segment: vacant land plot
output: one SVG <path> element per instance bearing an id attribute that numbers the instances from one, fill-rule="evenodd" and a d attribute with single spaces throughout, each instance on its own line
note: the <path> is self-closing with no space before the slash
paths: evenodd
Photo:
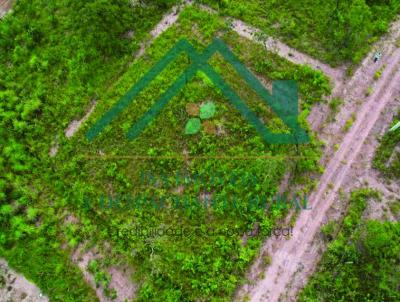
<path id="1" fill-rule="evenodd" d="M 190 62 L 187 55 L 181 54 L 175 62 L 167 67 L 122 114 L 91 142 L 86 141 L 85 132 L 181 38 L 185 38 L 200 51 L 218 37 L 271 89 L 272 80 L 297 80 L 300 96 L 300 123 L 307 129 L 306 118 L 312 105 L 330 94 L 329 81 L 324 75 L 305 66 L 297 66 L 265 50 L 262 46 L 241 38 L 231 30 L 229 25 L 217 16 L 189 7 L 182 12 L 178 23 L 163 33 L 127 70 L 108 90 L 98 89 L 96 96 L 97 106 L 84 126 L 71 138 L 64 137 L 62 128 L 51 136 L 45 133 L 51 117 L 45 118 L 50 106 L 37 101 L 37 106 L 30 111 L 38 117 L 32 137 L 38 138 L 31 146 L 32 150 L 42 147 L 40 161 L 29 163 L 34 170 L 31 181 L 21 181 L 21 190 L 13 189 L 15 201 L 13 205 L 3 207 L 5 223 L 20 236 L 18 241 L 31 244 L 31 249 L 36 250 L 38 233 L 45 242 L 51 242 L 47 249 L 63 247 L 60 251 L 60 259 L 52 258 L 55 263 L 49 263 L 49 268 L 68 264 L 64 251 L 72 254 L 79 244 L 96 246 L 102 257 L 87 267 L 108 296 L 114 296 L 109 268 L 122 262 L 133 267 L 139 287 L 137 299 L 145 301 L 188 300 L 215 298 L 225 300 L 231 296 L 262 241 L 269 233 L 283 211 L 273 208 L 266 217 L 264 210 L 250 205 L 260 196 L 271 200 L 277 192 L 284 173 L 296 168 L 297 174 L 318 169 L 319 152 L 316 143 L 306 146 L 265 145 L 255 131 L 233 107 L 225 97 L 204 74 L 198 73 L 168 104 L 137 140 L 127 141 L 126 131 L 144 114 Z M 274 133 L 288 132 L 287 128 L 224 60 L 218 53 L 210 59 L 210 64 Z M 195 135 L 185 135 L 185 126 L 191 116 L 188 104 L 200 106 L 212 102 L 216 111 Z M 195 237 L 167 235 L 153 236 L 148 230 L 149 229 L 198 230 Z M 57 296 L 44 284 L 44 280 L 51 279 L 49 271 L 44 278 L 34 273 L 30 275 L 52 299 L 60 299 L 62 288 L 57 289 Z M 6 235 L 4 242 L 13 248 L 3 254 L 9 257 L 21 250 L 19 261 L 26 259 L 23 248 L 14 242 L 15 238 Z M 146 202 L 137 207 L 128 209 L 126 195 Z M 60 147 L 54 158 L 47 156 L 54 139 Z M 155 208 L 148 200 L 165 200 L 166 207 L 162 210 Z M 53 112 L 63 126 L 66 119 L 61 109 Z M 101 207 L 101 199 L 106 203 L 120 201 L 119 207 Z M 207 198 L 215 202 L 207 208 L 198 205 Z M 61 89 L 53 96 L 62 100 L 68 96 Z M 253 230 L 255 226 L 259 229 L 254 236 L 243 236 L 248 231 Z M 74 100 L 82 104 L 85 98 L 72 94 Z M 13 169 L 28 169 L 14 161 Z M 79 119 L 79 114 L 68 113 L 69 119 Z M 32 223 L 40 225 L 39 231 L 31 231 Z M 10 90 L 2 97 L 15 98 Z M 46 260 L 39 254 L 36 261 L 40 263 Z M 32 66 L 42 61 L 33 57 Z M 91 103 L 90 98 L 86 98 L 87 109 Z M 85 105 L 78 112 L 83 117 Z M 7 158 L 14 160 L 10 149 Z M 88 290 L 79 286 L 81 293 Z M 236 206 L 227 208 L 225 203 Z M 35 87 L 27 86 L 34 92 Z M 235 157 L 245 157 L 238 161 Z"/>
<path id="2" fill-rule="evenodd" d="M 79 227 L 71 237 L 98 242 L 108 240 L 114 248 L 112 255 L 115 260 L 123 254 L 137 270 L 137 279 L 141 286 L 138 294 L 139 300 L 164 301 L 168 299 L 183 300 L 207 299 L 211 297 L 226 299 L 232 294 L 245 270 L 261 243 L 282 213 L 276 209 L 266 216 L 263 210 L 250 207 L 250 202 L 259 196 L 273 197 L 285 172 L 297 164 L 299 172 L 317 169 L 318 152 L 316 147 L 301 147 L 264 145 L 253 128 L 245 121 L 224 96 L 204 74 L 199 73 L 168 104 L 136 140 L 127 141 L 126 132 L 154 103 L 162 92 L 166 91 L 191 60 L 183 54 L 160 74 L 114 122 L 107 126 L 100 136 L 89 142 L 85 139 L 86 131 L 135 83 L 171 48 L 183 37 L 200 50 L 210 44 L 216 35 L 223 40 L 241 60 L 247 64 L 268 87 L 272 80 L 292 78 L 299 81 L 301 100 L 300 108 L 306 109 L 301 115 L 304 126 L 307 109 L 329 92 L 328 81 L 323 75 L 308 68 L 295 66 L 232 32 L 227 24 L 217 17 L 195 8 L 187 8 L 180 16 L 179 22 L 161 35 L 119 80 L 109 92 L 98 100 L 99 104 L 86 125 L 76 136 L 63 144 L 54 160 L 60 184 L 57 193 L 63 196 L 68 194 L 73 202 L 69 207 L 80 219 L 88 222 L 96 230 L 88 234 Z M 209 62 L 233 88 L 246 103 L 275 132 L 287 132 L 280 121 L 247 86 L 231 66 L 226 64 L 220 55 L 214 55 Z M 194 135 L 185 135 L 185 126 L 191 115 L 186 110 L 188 104 L 200 105 L 211 101 L 217 109 L 211 120 L 217 130 L 214 134 L 203 130 Z M 100 196 L 109 196 L 112 200 L 128 194 L 143 200 L 166 200 L 165 210 L 156 209 L 149 203 L 130 211 L 104 210 L 99 207 Z M 139 236 L 135 233 L 138 228 L 145 230 L 165 228 L 211 230 L 218 235 L 204 236 Z M 255 224 L 259 225 L 261 233 L 242 242 L 243 235 L 254 228 Z M 207 196 L 215 203 L 208 208 L 198 206 Z M 93 210 L 84 210 L 84 197 L 93 202 Z M 225 209 L 225 202 L 232 206 L 233 199 L 237 201 L 237 208 Z M 121 208 L 126 207 L 129 201 L 121 197 Z M 176 209 L 176 203 L 186 203 L 185 209 Z M 306 156 L 304 159 L 284 158 L 287 156 Z M 79 177 L 68 171 L 81 170 Z M 232 236 L 225 236 L 224 232 L 232 232 Z M 238 161 L 235 156 L 244 157 Z"/>
<path id="3" fill-rule="evenodd" d="M 269 236 L 290 236 L 297 214 L 287 218 L 288 207 L 307 206 L 307 196 L 316 183 L 315 177 L 323 170 L 320 161 L 323 149 L 328 161 L 332 150 L 340 152 L 321 188 L 337 190 L 347 172 L 346 160 L 352 163 L 361 145 L 351 144 L 368 132 L 367 113 L 356 118 L 357 107 L 374 116 L 384 107 L 391 94 L 398 55 L 384 54 L 381 62 L 369 68 L 364 66 L 349 85 L 364 91 L 369 75 L 378 64 L 384 64 L 377 77 L 378 89 L 366 106 L 349 106 L 353 111 L 346 127 L 350 134 L 342 144 L 325 148 L 307 122 L 311 111 L 329 98 L 334 83 L 336 93 L 344 86 L 344 67 L 331 67 L 359 61 L 373 43 L 386 29 L 399 10 L 399 1 L 351 1 L 345 5 L 340 1 L 198 1 L 211 5 L 218 12 L 186 0 L 164 15 L 177 1 L 114 1 L 20 0 L 0 23 L 0 255 L 16 271 L 35 283 L 50 301 L 98 301 L 102 302 L 147 301 L 230 301 L 263 243 Z M 319 271 L 301 295 L 303 301 L 346 299 L 356 301 L 365 293 L 377 299 L 391 301 L 398 298 L 393 285 L 397 277 L 393 260 L 396 250 L 387 240 L 397 242 L 398 224 L 369 222 L 362 225 L 360 216 L 368 198 L 379 198 L 377 193 L 365 190 L 354 194 L 351 207 L 343 225 L 329 225 L 323 230 L 331 244 Z M 274 95 L 279 80 L 298 85 L 298 103 L 293 107 L 290 121 L 284 120 L 277 109 L 260 96 L 267 90 Z M 395 177 L 399 167 L 398 132 L 385 135 L 374 164 L 389 177 Z M 309 144 L 267 144 L 249 121 L 249 114 L 256 125 L 264 125 L 274 134 L 293 134 L 291 125 L 298 122 L 311 139 Z M 168 54 L 175 57 L 119 111 L 117 103 L 137 84 Z M 208 58 L 205 71 L 182 74 L 211 45 L 218 45 L 219 49 Z M 118 112 L 98 134 L 91 131 L 112 107 Z M 339 274 L 341 284 L 356 280 L 353 287 L 338 294 L 338 284 L 332 283 Z M 332 115 L 351 102 L 343 95 L 343 101 L 332 101 Z M 252 81 L 260 84 L 256 92 L 243 75 L 253 73 Z M 316 232 L 322 223 L 322 216 L 317 212 L 315 221 L 312 232 Z M 386 94 L 376 111 L 370 110 L 384 90 Z M 171 53 L 176 45 L 186 45 L 188 52 Z M 274 257 L 262 254 L 264 270 Z M 379 281 L 385 289 L 378 293 L 370 288 Z M 138 132 L 132 126 L 143 121 L 149 123 Z M 330 204 L 317 200 L 315 212 Z M 364 274 L 370 277 L 365 287 L 360 279 Z M 372 252 L 389 246 L 384 255 Z M 330 71 L 330 78 L 313 68 Z M 323 122 L 323 117 L 313 119 L 313 125 Z M 311 66 L 293 64 L 304 61 L 311 62 Z M 393 203 L 393 213 L 399 212 L 398 204 Z M 296 195 L 287 196 L 280 194 L 286 190 Z M 231 64 L 222 53 L 230 53 Z M 161 100 L 165 104 L 155 115 Z M 289 98 L 273 98 L 277 103 Z M 249 33 L 250 25 L 259 28 Z M 229 17 L 243 19 L 247 24 Z"/>

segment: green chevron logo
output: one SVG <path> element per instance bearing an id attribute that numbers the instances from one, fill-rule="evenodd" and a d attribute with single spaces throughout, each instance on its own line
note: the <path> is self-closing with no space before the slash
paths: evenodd
<path id="1" fill-rule="evenodd" d="M 214 84 L 219 88 L 236 110 L 238 110 L 248 123 L 252 125 L 266 144 L 302 144 L 310 141 L 306 131 L 299 126 L 298 119 L 298 89 L 295 81 L 274 81 L 271 95 L 258 80 L 236 57 L 222 40 L 216 39 L 200 54 L 186 39 L 182 39 L 149 71 L 99 120 L 90 128 L 86 135 L 87 139 L 91 141 L 126 108 L 134 101 L 135 97 L 171 63 L 183 52 L 189 56 L 192 62 L 178 78 L 144 115 L 128 130 L 127 137 L 130 140 L 136 139 L 140 134 L 155 118 L 173 97 L 185 86 L 187 82 L 194 78 L 198 71 L 204 72 Z M 209 65 L 208 61 L 216 51 L 220 53 L 226 61 L 230 63 L 251 88 L 259 95 L 263 102 L 271 108 L 282 120 L 290 130 L 290 133 L 272 133 L 260 120 L 257 116 L 240 98 L 216 71 Z"/>

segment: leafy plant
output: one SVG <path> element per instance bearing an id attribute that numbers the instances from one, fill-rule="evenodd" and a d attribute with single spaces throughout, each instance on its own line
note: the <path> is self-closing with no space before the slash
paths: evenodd
<path id="1" fill-rule="evenodd" d="M 202 104 L 200 108 L 200 118 L 203 119 L 208 119 L 212 118 L 215 114 L 216 110 L 216 106 L 215 105 L 213 102 L 209 102 Z"/>
<path id="2" fill-rule="evenodd" d="M 201 122 L 199 118 L 190 118 L 185 127 L 185 134 L 186 134 L 190 135 L 195 134 L 199 132 L 201 128 Z"/>

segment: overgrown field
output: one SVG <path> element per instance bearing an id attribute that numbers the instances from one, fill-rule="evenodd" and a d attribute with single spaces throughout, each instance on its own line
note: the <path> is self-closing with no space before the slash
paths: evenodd
<path id="1" fill-rule="evenodd" d="M 60 221 L 49 197 L 54 185 L 46 181 L 43 172 L 51 173 L 51 167 L 46 163 L 50 147 L 56 136 L 64 136 L 64 129 L 74 117 L 82 114 L 89 100 L 103 91 L 118 78 L 148 32 L 161 18 L 168 6 L 149 5 L 145 8 L 132 8 L 127 1 L 66 1 L 20 0 L 13 7 L 14 12 L 0 21 L 0 224 L 0 255 L 5 256 L 12 266 L 32 280 L 54 301 L 95 301 L 94 291 L 82 281 L 83 276 L 79 269 L 70 263 L 70 254 L 60 248 L 61 244 L 58 232 Z M 134 33 L 133 40 L 125 36 L 131 29 Z"/>
<path id="2" fill-rule="evenodd" d="M 333 65 L 338 65 L 348 61 L 358 62 L 364 57 L 372 43 L 388 29 L 389 24 L 400 10 L 400 0 L 381 1 L 365 0 L 318 0 L 288 0 L 284 1 L 240 0 L 222 0 L 216 1 L 202 0 L 202 2 L 214 7 L 224 14 L 239 18 L 261 29 L 266 33 L 271 36 L 280 38 L 289 45 Z"/>
<path id="3" fill-rule="evenodd" d="M 126 130 L 148 110 L 158 97 L 176 78 L 189 61 L 185 54 L 166 70 L 92 143 L 84 139 L 85 131 L 153 65 L 181 38 L 186 38 L 200 50 L 211 43 L 214 37 L 218 36 L 229 45 L 236 55 L 269 84 L 274 79 L 298 79 L 304 110 L 301 115 L 302 125 L 312 103 L 319 101 L 330 90 L 326 78 L 306 67 L 298 67 L 237 36 L 219 18 L 189 7 L 181 15 L 180 21 L 157 40 L 104 97 L 84 129 L 70 142 L 66 144 L 58 157 L 56 177 L 63 180 L 58 193 L 69 191 L 75 203 L 70 207 L 71 211 L 82 208 L 83 198 L 94 201 L 96 210 L 78 211 L 80 219 L 88 219 L 97 230 L 89 234 L 78 231 L 74 236 L 82 240 L 110 241 L 116 255 L 124 254 L 137 268 L 137 280 L 142 283 L 138 301 L 160 301 L 227 300 L 231 295 L 266 234 L 271 230 L 276 219 L 281 218 L 281 211 L 271 209 L 267 216 L 262 208 L 251 207 L 251 202 L 259 198 L 273 198 L 284 173 L 297 166 L 297 173 L 316 170 L 319 154 L 315 144 L 302 146 L 265 145 L 255 131 L 229 103 L 225 96 L 201 72 L 169 103 L 145 131 L 134 141 L 127 141 Z M 246 85 L 234 71 L 216 54 L 209 62 L 270 128 L 277 132 L 286 131 L 281 123 Z M 192 136 L 185 136 L 184 129 L 189 116 L 185 109 L 188 103 L 199 104 L 210 101 L 216 105 L 216 113 L 212 121 L 222 132 L 212 135 L 204 131 Z M 149 204 L 129 211 L 101 210 L 97 201 L 103 196 L 123 196 L 128 193 L 143 200 L 160 200 L 165 197 L 166 209 L 161 211 Z M 211 230 L 217 235 L 163 236 L 139 238 L 134 233 L 137 228 L 167 228 Z M 213 159 L 217 156 L 306 156 L 304 159 L 267 158 L 241 160 L 231 159 Z M 258 224 L 260 234 L 242 241 L 243 234 L 253 229 Z M 215 203 L 207 209 L 198 205 L 209 195 Z M 146 160 L 130 158 L 120 160 L 117 156 L 152 156 Z M 84 156 L 98 155 L 100 151 L 106 155 L 88 159 Z M 185 153 L 189 156 L 204 156 L 199 159 L 182 157 Z M 177 209 L 175 204 L 186 203 L 184 209 Z M 125 209 L 129 201 L 123 200 L 121 207 Z M 166 159 L 162 156 L 178 156 L 173 159 Z M 144 170 L 148 176 L 143 179 L 141 174 Z M 80 172 L 79 176 L 73 174 L 78 168 Z M 70 164 L 61 166 L 68 159 Z M 223 235 L 230 231 L 233 235 Z"/>
<path id="4" fill-rule="evenodd" d="M 298 300 L 303 302 L 320 301 L 399 301 L 400 297 L 398 280 L 400 279 L 400 265 L 399 261 L 400 247 L 400 222 L 384 222 L 373 220 L 363 220 L 362 215 L 370 198 L 377 199 L 381 198 L 377 192 L 366 189 L 362 189 L 352 193 L 348 212 L 341 225 L 334 223 L 327 224 L 323 231 L 329 243 L 328 249 L 323 256 L 316 272 L 300 295 Z"/>
<path id="5" fill-rule="evenodd" d="M 172 83 L 190 62 L 185 53 L 169 65 L 101 135 L 90 142 L 85 137 L 86 131 L 181 38 L 186 38 L 200 52 L 217 36 L 270 88 L 273 80 L 297 80 L 300 94 L 300 123 L 308 129 L 305 119 L 312 105 L 331 92 L 327 78 L 305 66 L 297 66 L 236 35 L 225 22 L 216 16 L 189 7 L 183 12 L 178 23 L 160 36 L 146 51 L 144 55 L 129 66 L 130 56 L 151 25 L 159 19 L 161 10 L 155 14 L 152 6 L 140 9 L 134 14 L 153 15 L 148 24 L 135 23 L 132 15 L 123 13 L 125 1 L 107 8 L 108 2 L 95 1 L 69 8 L 62 4 L 36 2 L 44 8 L 40 10 L 20 1 L 13 15 L 22 17 L 8 18 L 0 23 L 1 43 L 1 86 L 3 166 L 2 183 L 0 253 L 15 267 L 35 282 L 54 301 L 93 301 L 94 293 L 82 280 L 82 275 L 70 260 L 70 255 L 80 245 L 97 246 L 107 259 L 99 263 L 91 263 L 90 269 L 106 289 L 109 284 L 105 271 L 108 266 L 124 263 L 134 268 L 136 282 L 140 285 L 137 301 L 228 301 L 261 243 L 285 211 L 272 207 L 266 214 L 263 208 L 254 206 L 259 198 L 273 200 L 284 173 L 292 171 L 295 182 L 309 182 L 304 176 L 307 172 L 318 171 L 319 147 L 311 132 L 311 145 L 266 145 L 258 135 L 207 77 L 200 72 L 179 92 L 136 140 L 128 141 L 126 132 Z M 288 132 L 287 128 L 219 55 L 214 55 L 208 62 L 269 128 L 276 132 Z M 202 130 L 194 135 L 185 135 L 185 126 L 190 117 L 186 109 L 189 102 L 199 105 L 210 101 L 216 106 L 215 114 L 207 120 L 219 131 L 213 133 Z M 93 16 L 91 22 L 100 22 L 98 13 L 89 13 L 100 4 L 109 10 L 122 14 L 121 18 L 110 18 L 108 26 L 96 25 L 105 31 L 112 27 L 117 32 L 87 31 L 86 15 Z M 97 100 L 95 111 L 81 130 L 71 140 L 65 137 L 64 130 L 73 119 L 79 119 L 89 107 L 93 98 Z M 189 236 L 137 234 L 139 228 L 143 230 L 157 229 L 188 230 L 195 233 Z M 56 144 L 60 145 L 56 157 L 49 157 L 49 149 Z M 127 40 L 123 34 L 134 27 L 134 40 Z M 72 12 L 82 11 L 74 20 L 84 20 L 75 23 L 68 21 Z M 130 197 L 143 202 L 131 208 Z M 200 204 L 210 198 L 214 202 L 206 208 Z M 165 201 L 165 208 L 156 208 L 156 201 Z M 250 237 L 243 234 L 253 229 L 259 230 Z M 249 158 L 245 159 L 215 158 L 216 156 Z M 299 200 L 305 196 L 305 192 L 299 192 Z M 102 38 L 110 34 L 115 40 Z M 112 297 L 113 292 L 110 288 L 106 293 Z M 35 21 L 28 22 L 26 15 Z M 107 208 L 110 200 L 114 206 Z"/>

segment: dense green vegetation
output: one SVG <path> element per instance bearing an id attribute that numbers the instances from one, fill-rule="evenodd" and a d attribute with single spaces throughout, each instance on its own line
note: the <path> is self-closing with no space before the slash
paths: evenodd
<path id="1" fill-rule="evenodd" d="M 400 178 L 400 153 L 397 148 L 400 144 L 400 129 L 398 129 L 394 131 L 388 131 L 382 138 L 379 146 L 374 157 L 373 166 L 380 171 L 383 172 L 386 177 L 395 178 Z M 398 113 L 393 122 L 392 125 L 394 125 L 398 122 L 400 117 L 400 113 Z"/>
<path id="2" fill-rule="evenodd" d="M 398 289 L 400 277 L 400 264 L 399 260 L 400 248 L 400 223 L 384 222 L 373 220 L 363 220 L 362 215 L 369 198 L 380 198 L 379 194 L 374 191 L 363 189 L 352 193 L 348 213 L 341 225 L 329 223 L 324 230 L 326 237 L 330 241 L 316 272 L 300 295 L 299 300 L 304 302 L 329 301 L 368 301 L 372 302 L 385 301 L 399 301 L 400 293 Z"/>
<path id="3" fill-rule="evenodd" d="M 151 27 L 158 22 L 167 6 L 150 5 L 143 8 L 130 6 L 128 1 L 26 1 L 16 1 L 12 13 L 0 21 L 0 207 L 0 255 L 6 257 L 15 268 L 37 283 L 52 301 L 94 301 L 94 293 L 82 280 L 82 273 L 70 263 L 69 252 L 58 248 L 64 239 L 59 237 L 59 217 L 55 216 L 48 193 L 53 185 L 40 178 L 44 171 L 51 174 L 51 167 L 45 164 L 50 146 L 56 136 L 62 136 L 66 125 L 76 116 L 82 114 L 90 99 L 105 90 L 123 70 Z M 131 30 L 135 33 L 132 39 L 125 38 L 125 34 Z"/>
<path id="4" fill-rule="evenodd" d="M 85 140 L 85 131 L 152 66 L 182 37 L 188 38 L 191 43 L 200 50 L 209 44 L 217 33 L 252 70 L 269 83 L 274 79 L 297 79 L 301 93 L 302 123 L 306 127 L 305 119 L 312 104 L 321 100 L 330 90 L 327 79 L 323 75 L 308 68 L 296 66 L 266 51 L 260 46 L 241 38 L 230 30 L 229 25 L 217 17 L 188 7 L 181 15 L 179 22 L 167 31 L 149 47 L 144 56 L 137 60 L 101 100 L 86 126 L 70 141 L 65 141 L 53 164 L 58 168 L 51 175 L 60 185 L 55 189 L 59 195 L 69 195 L 69 206 L 81 219 L 90 221 L 91 228 L 90 235 L 79 228 L 72 236 L 80 239 L 112 242 L 113 254 L 119 257 L 123 255 L 134 264 L 138 281 L 141 285 L 138 296 L 138 301 L 186 301 L 203 300 L 228 301 L 251 260 L 257 252 L 262 240 L 272 227 L 276 219 L 282 216 L 282 211 L 272 210 L 267 216 L 261 208 L 251 208 L 248 202 L 260 196 L 272 198 L 285 171 L 297 167 L 298 173 L 317 169 L 318 149 L 315 143 L 309 146 L 291 146 L 265 145 L 253 129 L 229 103 L 204 74 L 200 73 L 173 99 L 136 141 L 126 140 L 126 132 L 135 120 L 147 111 L 161 93 L 169 87 L 189 62 L 185 54 L 164 71 L 137 98 L 134 103 L 92 142 Z M 215 55 L 209 62 L 270 128 L 277 132 L 286 131 L 279 119 L 263 104 L 231 67 L 226 64 L 219 55 Z M 184 109 L 188 103 L 200 103 L 211 99 L 217 108 L 212 120 L 224 133 L 216 136 L 202 131 L 192 136 L 183 134 L 189 116 Z M 146 205 L 129 210 L 101 209 L 97 202 L 104 194 L 114 200 L 118 197 L 127 194 L 147 200 Z M 168 228 L 206 231 L 209 227 L 217 235 L 171 236 L 136 236 L 137 227 L 146 230 Z M 234 156 L 291 155 L 304 155 L 308 158 L 296 160 L 280 158 L 247 160 L 215 160 L 214 155 Z M 153 156 L 147 160 L 96 157 L 86 160 L 85 155 L 96 156 L 100 151 L 109 156 Z M 255 223 L 260 224 L 260 235 L 248 238 L 246 245 L 242 241 L 243 234 L 254 228 Z M 215 203 L 212 208 L 199 207 L 199 201 L 204 194 L 210 194 Z M 161 211 L 152 207 L 150 200 L 161 200 L 164 196 L 167 208 Z M 237 199 L 237 208 L 231 211 L 224 208 L 224 201 Z M 93 201 L 93 209 L 85 210 L 82 206 L 82 198 Z M 209 158 L 185 160 L 182 156 L 185 149 L 189 156 L 209 156 Z M 155 181 L 141 180 L 140 171 L 146 171 Z M 185 201 L 188 205 L 183 209 L 175 209 L 174 204 Z M 156 158 L 165 155 L 178 157 L 174 159 Z M 180 180 L 176 180 L 176 175 L 181 175 Z M 73 175 L 79 169 L 79 175 Z"/>
<path id="5" fill-rule="evenodd" d="M 188 56 L 183 54 L 163 71 L 135 100 L 127 109 L 91 143 L 86 139 L 85 132 L 147 72 L 180 38 L 187 38 L 200 52 L 216 37 L 221 38 L 248 68 L 270 88 L 273 80 L 296 80 L 299 88 L 299 122 L 308 130 L 306 119 L 313 105 L 330 94 L 329 80 L 322 74 L 308 67 L 295 65 L 232 32 L 226 20 L 193 7 L 184 9 L 178 22 L 154 41 L 140 58 L 133 58 L 142 42 L 148 39 L 148 32 L 175 1 L 109 1 L 105 0 L 67 1 L 22 0 L 16 2 L 13 12 L 0 22 L 0 254 L 10 265 L 36 283 L 51 301 L 96 301 L 94 290 L 83 281 L 83 274 L 71 261 L 71 254 L 80 245 L 97 246 L 104 258 L 89 263 L 88 269 L 94 276 L 96 284 L 104 284 L 106 295 L 115 296 L 107 270 L 108 266 L 124 264 L 133 268 L 138 288 L 137 301 L 228 301 L 266 236 L 286 212 L 273 206 L 267 213 L 255 204 L 261 199 L 273 200 L 285 173 L 292 172 L 291 183 L 307 184 L 300 194 L 300 198 L 308 193 L 312 183 L 305 177 L 311 172 L 319 172 L 320 144 L 310 132 L 311 143 L 307 145 L 267 145 L 204 74 L 200 72 L 169 103 L 137 140 L 127 141 L 126 132 L 152 105 L 190 63 Z M 318 44 L 307 44 L 313 39 L 319 43 L 326 32 L 317 25 L 315 33 L 306 29 L 313 24 L 292 21 L 282 13 L 301 5 L 290 0 L 282 4 L 288 8 L 242 0 L 236 7 L 248 7 L 239 15 L 229 0 L 220 3 L 223 12 L 236 16 L 264 29 L 274 23 L 274 18 L 289 20 L 289 27 L 284 26 L 276 33 L 292 45 L 335 64 L 354 57 L 349 51 L 381 34 L 397 9 L 396 1 L 375 5 L 374 21 L 367 28 L 372 30 L 369 37 L 357 28 L 344 36 L 356 45 L 345 46 L 337 59 L 332 56 L 334 47 L 339 47 L 345 38 L 339 37 L 325 48 Z M 209 60 L 210 64 L 243 100 L 274 133 L 290 132 L 276 115 L 217 53 Z M 201 105 L 209 101 L 215 105 L 210 123 L 215 126 L 215 134 L 205 131 L 207 125 L 203 123 L 201 130 L 185 134 L 185 126 L 191 117 L 185 109 L 190 104 Z M 67 139 L 64 132 L 71 121 L 82 118 L 94 100 L 98 101 L 93 114 L 72 138 Z M 178 235 L 138 234 L 138 228 L 143 230 L 172 228 Z M 276 16 L 270 19 L 261 19 L 258 8 L 271 10 Z M 336 17 L 342 21 L 353 24 L 352 17 L 339 10 Z M 141 206 L 130 207 L 127 195 L 142 200 Z M 328 6 L 320 2 L 314 13 L 324 15 Z M 220 155 L 250 157 L 245 160 L 213 158 Z M 108 209 L 100 205 L 103 196 L 115 205 Z M 353 14 L 366 8 L 362 1 L 356 1 Z M 59 145 L 57 156 L 49 157 L 50 147 Z M 158 209 L 153 201 L 165 201 L 166 208 Z M 208 198 L 213 198 L 212 207 L 200 206 Z M 304 9 L 299 7 L 299 21 L 306 19 Z M 255 228 L 259 233 L 244 236 Z M 363 17 L 358 26 L 371 19 Z M 191 236 L 179 235 L 189 229 Z M 300 44 L 300 33 L 307 34 Z"/>
<path id="6" fill-rule="evenodd" d="M 205 299 L 224 301 L 231 295 L 263 239 L 283 212 L 275 209 L 266 216 L 262 208 L 250 207 L 248 202 L 258 196 L 272 198 L 285 171 L 296 168 L 298 177 L 301 172 L 316 170 L 319 154 L 316 142 L 308 146 L 265 146 L 250 125 L 231 107 L 226 99 L 203 74 L 199 73 L 168 105 L 157 119 L 136 141 L 128 142 L 125 136 L 127 128 L 150 107 L 161 91 L 165 90 L 188 63 L 185 55 L 165 70 L 138 98 L 135 106 L 131 106 L 91 144 L 83 135 L 89 126 L 115 102 L 170 48 L 183 36 L 200 49 L 209 44 L 218 34 L 252 70 L 269 83 L 275 79 L 293 79 L 298 81 L 301 100 L 301 123 L 307 128 L 305 119 L 312 104 L 320 101 L 330 92 L 327 77 L 306 67 L 296 66 L 230 32 L 229 25 L 216 17 L 189 7 L 182 15 L 179 23 L 166 32 L 152 44 L 143 56 L 126 69 L 127 63 L 151 24 L 158 20 L 160 12 L 150 18 L 146 14 L 155 14 L 152 6 L 134 12 L 150 20 L 148 24 L 138 23 L 122 2 L 108 9 L 123 17 L 109 19 L 110 25 L 95 33 L 85 20 L 75 23 L 70 20 L 85 19 L 99 4 L 101 12 L 108 3 L 94 1 L 81 5 L 82 15 L 68 17 L 72 10 L 79 11 L 79 7 L 66 8 L 65 4 L 37 2 L 35 8 L 20 1 L 13 14 L 1 22 L 2 45 L 1 64 L 2 147 L 3 160 L 1 222 L 1 253 L 20 271 L 36 282 L 53 301 L 69 301 L 62 293 L 66 285 L 76 292 L 64 294 L 76 297 L 93 296 L 93 292 L 83 283 L 78 283 L 80 273 L 63 275 L 66 268 L 71 266 L 68 255 L 81 243 L 94 243 L 101 249 L 107 243 L 113 247 L 105 263 L 98 263 L 102 271 L 123 259 L 135 268 L 139 287 L 138 301 L 171 301 Z M 184 184 L 184 193 L 179 199 L 189 199 L 189 206 L 183 209 L 168 208 L 162 211 L 147 205 L 127 211 L 101 209 L 95 202 L 103 195 L 110 195 L 112 199 L 125 194 L 147 198 L 166 198 L 168 204 L 175 203 L 180 194 L 172 193 L 179 185 L 170 180 L 177 174 L 202 177 L 207 181 Z M 235 71 L 216 54 L 209 62 L 274 132 L 288 131 L 282 123 L 239 78 Z M 182 159 L 167 160 L 155 159 L 145 161 L 89 159 L 84 155 L 97 155 L 101 151 L 108 155 L 180 155 L 184 149 L 191 155 L 299 155 L 307 158 L 296 160 L 278 158 L 241 161 L 192 160 L 188 162 Z M 223 133 L 218 137 L 202 132 L 192 136 L 184 136 L 184 126 L 188 119 L 184 108 L 188 102 L 200 103 L 205 100 L 213 100 L 217 108 L 213 120 Z M 218 235 L 199 234 L 194 237 L 152 236 L 138 236 L 133 232 L 138 226 L 144 229 L 167 227 L 205 230 L 211 227 Z M 86 126 L 71 139 L 65 138 L 64 131 L 70 121 L 83 115 L 92 99 L 98 99 L 96 109 Z M 169 183 L 163 186 L 140 182 L 140 171 L 150 172 L 155 178 L 166 177 Z M 261 226 L 261 233 L 242 244 L 242 235 L 257 223 Z M 198 199 L 205 194 L 212 195 L 215 204 L 209 209 L 199 207 Z M 238 204 L 234 211 L 224 209 L 224 198 L 237 198 Z M 31 258 L 23 246 L 33 248 L 37 266 L 22 266 Z M 46 264 L 47 270 L 33 269 L 46 261 L 44 255 L 54 253 L 58 256 Z M 78 218 L 78 225 L 65 224 L 65 216 L 71 213 Z M 49 148 L 56 143 L 61 146 L 55 158 L 49 158 Z M 51 288 L 47 283 L 52 277 L 51 270 L 57 271 L 57 278 Z M 135 39 L 127 40 L 123 34 L 133 28 Z M 83 205 L 87 199 L 93 202 L 89 208 Z M 86 4 L 95 6 L 85 11 Z M 35 20 L 28 23 L 26 15 Z M 107 32 L 110 26 L 116 32 Z M 107 41 L 106 36 L 116 37 Z"/>
<path id="7" fill-rule="evenodd" d="M 400 0 L 381 1 L 357 0 L 288 0 L 282 1 L 276 0 L 272 1 L 252 0 L 221 0 L 217 1 L 203 0 L 201 1 L 218 9 L 224 14 L 239 18 L 261 29 L 268 35 L 281 38 L 285 42 L 295 48 L 303 51 L 334 65 L 338 65 L 350 60 L 356 63 L 360 61 L 369 49 L 370 45 L 383 33 L 387 30 L 390 22 L 400 10 Z"/>
<path id="8" fill-rule="evenodd" d="M 23 215 L 16 215 L 15 211 L 10 208 L 10 212 L 6 214 L 7 206 L 1 206 L 1 220 L 2 228 L 6 227 L 8 230 L 7 238 L 4 238 L 4 230 L 2 230 L 3 240 L 7 242 L 0 247 L 0 256 L 5 257 L 8 261 L 9 265 L 19 272 L 23 272 L 26 278 L 35 282 L 38 287 L 54 301 L 95 301 L 97 298 L 92 288 L 82 281 L 83 276 L 79 268 L 71 263 L 69 254 L 62 250 L 59 243 L 59 239 L 50 233 L 56 233 L 56 227 L 53 225 L 42 225 L 39 230 L 35 229 L 31 221 L 24 221 Z M 11 234 L 15 234 L 15 238 L 9 238 Z M 11 218 L 12 214 L 16 216 Z"/>

